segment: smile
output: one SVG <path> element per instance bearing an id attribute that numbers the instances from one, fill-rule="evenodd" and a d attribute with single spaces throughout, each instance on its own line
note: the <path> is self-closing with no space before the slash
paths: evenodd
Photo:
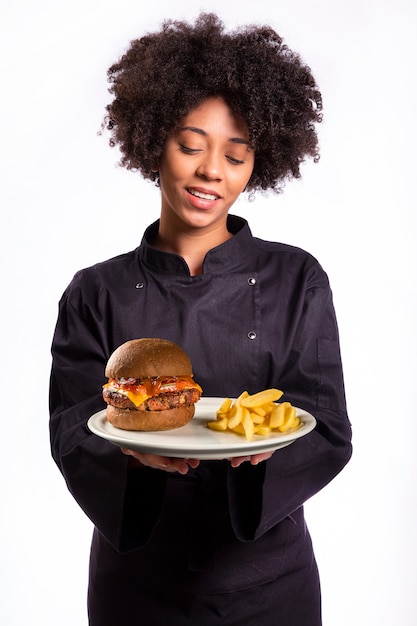
<path id="1" fill-rule="evenodd" d="M 206 193 L 192 189 L 188 189 L 188 192 L 194 196 L 205 200 L 216 201 L 219 197 L 219 196 L 212 194 Z"/>

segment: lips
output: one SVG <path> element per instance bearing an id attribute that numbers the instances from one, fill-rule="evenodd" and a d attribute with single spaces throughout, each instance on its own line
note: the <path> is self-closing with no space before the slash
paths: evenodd
<path id="1" fill-rule="evenodd" d="M 204 200 L 210 201 L 214 201 L 219 200 L 220 196 L 211 191 L 194 188 L 188 188 L 187 191 L 192 195 L 197 198 Z"/>

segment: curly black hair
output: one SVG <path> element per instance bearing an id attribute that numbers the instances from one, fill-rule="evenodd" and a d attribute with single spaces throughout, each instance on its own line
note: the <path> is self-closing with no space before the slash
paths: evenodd
<path id="1" fill-rule="evenodd" d="M 255 149 L 255 166 L 247 188 L 251 191 L 262 190 L 280 191 L 286 179 L 300 178 L 300 165 L 306 157 L 319 158 L 318 141 L 315 124 L 322 119 L 322 98 L 310 69 L 300 58 L 283 43 L 283 39 L 269 26 L 249 25 L 227 33 L 221 20 L 213 13 L 201 13 L 193 25 L 183 21 L 168 20 L 163 23 L 160 31 L 133 40 L 125 54 L 108 69 L 109 90 L 114 96 L 113 101 L 106 107 L 107 113 L 103 124 L 111 133 L 110 146 L 118 145 L 122 155 L 120 164 L 128 169 L 141 172 L 144 178 L 158 182 L 158 175 L 153 169 L 160 159 L 167 137 L 187 114 L 208 97 L 222 96 L 236 116 L 241 116 L 248 126 L 251 146 Z"/>

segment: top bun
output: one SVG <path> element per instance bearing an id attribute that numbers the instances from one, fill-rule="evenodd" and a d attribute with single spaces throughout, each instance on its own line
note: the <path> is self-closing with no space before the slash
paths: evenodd
<path id="1" fill-rule="evenodd" d="M 176 344 L 167 340 L 156 338 L 142 338 L 128 341 L 119 346 L 111 355 L 107 363 L 105 374 L 107 378 L 142 378 L 161 376 L 192 376 L 192 365 L 187 353 Z"/>

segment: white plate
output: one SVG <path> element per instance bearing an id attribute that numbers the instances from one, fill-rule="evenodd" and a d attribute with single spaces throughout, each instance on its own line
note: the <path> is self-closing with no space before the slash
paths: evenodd
<path id="1" fill-rule="evenodd" d="M 196 405 L 195 415 L 191 421 L 184 426 L 174 430 L 145 432 L 141 431 L 127 431 L 115 427 L 107 421 L 105 409 L 91 416 L 88 422 L 89 429 L 97 435 L 119 446 L 147 453 L 170 457 L 187 458 L 194 458 L 202 460 L 222 459 L 270 451 L 275 450 L 288 445 L 312 431 L 317 423 L 312 415 L 301 409 L 295 409 L 301 422 L 300 428 L 291 432 L 283 433 L 274 432 L 267 436 L 255 435 L 251 441 L 247 441 L 244 436 L 229 432 L 214 431 L 207 427 L 207 422 L 216 420 L 216 411 L 221 405 L 223 398 L 203 397 Z"/>
<path id="2" fill-rule="evenodd" d="M 289 444 L 312 431 L 316 424 L 315 418 L 308 412 L 296 408 L 301 424 L 300 428 L 291 432 L 282 433 L 274 432 L 267 436 L 255 435 L 251 441 L 247 441 L 244 436 L 233 433 L 208 429 L 207 423 L 216 419 L 216 412 L 224 398 L 202 398 L 195 406 L 195 414 L 192 420 L 182 427 L 171 430 L 146 432 L 129 430 L 123 430 L 114 426 L 107 421 L 105 409 L 91 416 L 87 424 L 90 430 L 95 434 L 123 448 L 164 456 L 188 459 L 226 459 L 237 456 L 243 456 L 276 450 Z"/>

